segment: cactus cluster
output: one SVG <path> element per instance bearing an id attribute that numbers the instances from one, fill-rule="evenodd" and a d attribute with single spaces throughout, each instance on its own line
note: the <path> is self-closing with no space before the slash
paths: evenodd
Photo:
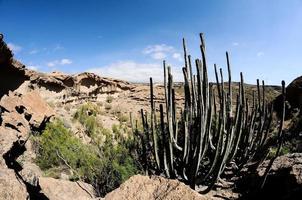
<path id="1" fill-rule="evenodd" d="M 143 130 L 134 127 L 134 133 L 137 137 L 137 142 L 141 146 L 139 154 L 141 158 L 146 173 L 161 174 L 169 178 L 175 178 L 184 182 L 194 189 L 198 186 L 203 186 L 200 192 L 205 193 L 209 191 L 221 177 L 226 168 L 237 170 L 241 168 L 255 157 L 259 151 L 263 149 L 272 126 L 273 111 L 272 104 L 266 101 L 264 80 L 261 87 L 258 79 L 257 82 L 257 92 L 254 92 L 253 99 L 246 98 L 245 89 L 244 78 L 242 73 L 240 73 L 239 92 L 233 101 L 231 69 L 228 52 L 226 55 L 228 76 L 228 80 L 225 84 L 223 73 L 221 68 L 217 72 L 217 66 L 214 64 L 216 83 L 209 83 L 207 69 L 206 48 L 203 34 L 200 34 L 200 41 L 201 59 L 195 59 L 196 74 L 193 74 L 193 64 L 191 60 L 191 56 L 187 54 L 185 41 L 183 38 L 184 58 L 185 63 L 183 68 L 184 82 L 184 93 L 185 99 L 184 106 L 179 115 L 176 110 L 175 93 L 173 86 L 173 77 L 171 73 L 171 68 L 166 66 L 165 61 L 163 62 L 164 72 L 164 83 L 165 103 L 159 105 L 159 115 L 156 114 L 156 107 L 154 99 L 152 78 L 150 78 L 150 95 L 151 111 L 149 114 L 141 109 L 141 114 Z M 282 85 L 284 89 L 284 81 Z"/>

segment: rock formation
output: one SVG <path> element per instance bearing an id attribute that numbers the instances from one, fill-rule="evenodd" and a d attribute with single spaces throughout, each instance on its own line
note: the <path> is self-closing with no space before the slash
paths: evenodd
<path id="1" fill-rule="evenodd" d="M 128 180 L 117 189 L 110 193 L 105 196 L 104 200 L 127 200 L 125 199 L 150 200 L 162 199 L 169 200 L 180 200 L 184 199 L 197 200 L 201 200 L 212 199 L 206 197 L 199 194 L 195 191 L 190 189 L 190 187 L 176 180 L 171 180 L 167 179 L 157 176 L 153 176 L 151 177 L 139 175 L 135 175 Z"/>
<path id="2" fill-rule="evenodd" d="M 240 199 L 286 199 L 290 200 L 294 199 L 300 199 L 302 194 L 302 153 L 294 153 L 280 156 L 276 159 L 275 159 L 267 177 L 264 187 L 260 188 L 264 177 L 263 176 L 270 160 L 267 160 L 260 165 L 255 171 L 247 168 L 242 170 L 243 177 L 236 183 L 236 189 L 241 195 Z"/>
<path id="3" fill-rule="evenodd" d="M 302 76 L 300 76 L 293 80 L 286 88 L 286 94 L 287 92 L 286 99 L 287 103 L 288 101 L 286 112 L 286 117 L 288 118 L 294 113 L 292 112 L 297 113 L 297 112 L 301 114 L 302 104 Z M 280 106 L 281 101 L 281 96 L 279 96 L 275 98 L 274 105 L 275 109 L 278 113 L 282 112 L 280 111 L 281 105 Z"/>

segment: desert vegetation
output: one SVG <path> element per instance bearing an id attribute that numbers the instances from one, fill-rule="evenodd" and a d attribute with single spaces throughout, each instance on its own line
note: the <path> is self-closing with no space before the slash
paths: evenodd
<path id="1" fill-rule="evenodd" d="M 138 173 L 140 169 L 133 152 L 133 138 L 128 137 L 124 137 L 125 133 L 129 130 L 121 124 L 112 126 L 112 131 L 101 126 L 103 125 L 97 119 L 97 114 L 100 113 L 100 109 L 96 104 L 88 103 L 79 107 L 73 116 L 75 120 L 82 124 L 85 129 L 85 133 L 91 138 L 92 142 L 85 144 L 68 129 L 59 118 L 47 124 L 46 129 L 39 135 L 34 136 L 33 140 L 37 155 L 36 162 L 46 175 L 58 178 L 63 174 L 67 174 L 69 179 L 75 181 L 81 180 L 93 185 L 98 196 L 103 196 L 117 187 L 131 176 Z"/>
<path id="2" fill-rule="evenodd" d="M 218 181 L 222 182 L 229 181 L 231 177 L 248 163 L 254 162 L 255 169 L 265 158 L 269 152 L 267 142 L 271 137 L 275 137 L 275 148 L 271 152 L 271 161 L 266 173 L 270 170 L 271 164 L 280 152 L 282 143 L 285 102 L 285 84 L 282 80 L 283 109 L 280 120 L 273 117 L 273 105 L 266 97 L 266 88 L 262 80 L 262 87 L 257 79 L 257 92 L 253 92 L 251 100 L 246 95 L 243 73 L 239 74 L 241 80 L 238 84 L 239 91 L 233 99 L 231 68 L 228 52 L 226 55 L 228 77 L 225 84 L 222 69 L 217 70 L 217 65 L 214 66 L 215 70 L 216 84 L 209 83 L 207 71 L 206 48 L 203 34 L 200 34 L 201 46 L 201 59 L 195 59 L 196 75 L 193 74 L 193 62 L 187 52 L 185 40 L 183 42 L 185 67 L 183 67 L 185 104 L 179 117 L 177 115 L 175 97 L 175 90 L 173 86 L 173 76 L 171 72 L 171 68 L 166 66 L 164 61 L 164 79 L 165 103 L 159 105 L 160 117 L 156 115 L 156 107 L 154 99 L 152 78 L 150 78 L 150 88 L 151 110 L 148 115 L 147 111 L 141 110 L 141 120 L 143 129 L 133 127 L 140 149 L 138 153 L 146 174 L 161 174 L 169 178 L 179 179 L 202 193 L 208 193 Z M 271 125 L 277 123 L 277 130 Z"/>

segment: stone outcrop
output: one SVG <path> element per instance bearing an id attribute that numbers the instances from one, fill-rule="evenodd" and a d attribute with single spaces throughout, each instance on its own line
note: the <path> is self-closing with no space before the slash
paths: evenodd
<path id="1" fill-rule="evenodd" d="M 293 80 L 286 88 L 286 99 L 287 103 L 286 108 L 286 117 L 289 118 L 293 112 L 297 112 L 301 111 L 302 107 L 302 76 L 300 76 Z M 274 102 L 274 106 L 275 110 L 279 113 L 281 113 L 282 103 L 282 96 L 280 95 L 278 96 L 277 96 Z M 302 112 L 299 113 L 302 114 Z"/>
<path id="2" fill-rule="evenodd" d="M 93 199 L 94 197 L 94 191 L 92 186 L 86 183 L 80 182 L 73 182 L 65 180 L 60 180 L 48 177 L 41 177 L 39 180 L 39 184 L 41 188 L 41 192 L 46 195 L 49 199 L 54 200 L 86 200 Z"/>
<path id="3" fill-rule="evenodd" d="M 269 159 L 265 161 L 254 171 L 248 171 L 246 176 L 236 183 L 237 184 L 237 188 L 241 194 L 241 199 L 274 199 L 295 200 L 301 199 L 302 193 L 302 153 L 294 153 L 280 156 L 275 159 L 271 168 L 269 172 L 263 188 L 261 188 L 262 183 L 264 179 L 264 174 L 270 161 Z"/>
<path id="4" fill-rule="evenodd" d="M 167 200 L 181 200 L 185 199 L 196 200 L 201 200 L 212 199 L 201 195 L 192 189 L 188 186 L 176 180 L 172 180 L 163 178 L 158 176 L 151 176 L 151 177 L 139 175 L 135 175 L 129 179 L 118 188 L 105 196 L 104 200 L 126 200 L 130 199 L 137 200 L 154 200 L 158 199 Z"/>
<path id="5" fill-rule="evenodd" d="M 43 195 L 39 193 L 38 173 L 34 173 L 38 167 L 34 164 L 30 165 L 21 164 L 18 159 L 21 155 L 23 158 L 23 162 L 32 162 L 36 155 L 31 150 L 31 144 L 28 140 L 30 133 L 34 130 L 40 129 L 50 118 L 53 114 L 52 110 L 42 99 L 36 91 L 31 91 L 31 92 L 20 94 L 14 92 L 10 92 L 2 98 L 0 102 L 1 114 L 0 139 L 1 143 L 0 150 L 0 154 L 1 182 L 0 180 L 1 189 L 0 194 L 9 197 L 3 199 L 25 199 L 28 197 L 34 198 L 34 196 L 43 199 Z"/>
<path id="6" fill-rule="evenodd" d="M 28 195 L 25 184 L 21 181 L 19 181 L 16 177 L 14 170 L 5 168 L 2 166 L 0 166 L 0 199 L 6 200 L 4 199 L 15 200 L 23 200 L 27 199 Z"/>
<path id="7" fill-rule="evenodd" d="M 18 61 L 12 59 L 10 63 L 0 66 L 0 72 L 1 76 L 0 85 L 0 98 L 6 94 L 10 91 L 20 90 L 20 88 L 30 88 L 38 90 L 43 96 L 52 97 L 52 101 L 73 101 L 80 98 L 97 98 L 98 95 L 105 94 L 111 94 L 125 90 L 130 90 L 132 87 L 132 85 L 125 81 L 118 80 L 107 78 L 101 77 L 95 74 L 91 73 L 83 73 L 75 75 L 68 75 L 61 73 L 56 72 L 48 74 L 46 73 L 42 73 L 27 69 L 23 64 Z"/>
<path id="8" fill-rule="evenodd" d="M 267 188 L 270 184 L 274 185 L 279 188 L 281 189 L 276 191 L 283 192 L 285 196 L 286 195 L 292 194 L 291 195 L 297 194 L 296 192 L 300 192 L 299 194 L 302 195 L 302 153 L 294 153 L 292 154 L 287 154 L 276 158 L 272 166 L 266 182 Z M 262 177 L 268 165 L 269 161 L 264 161 L 266 162 L 262 163 L 257 170 L 259 176 Z M 272 189 L 276 190 L 277 188 Z"/>

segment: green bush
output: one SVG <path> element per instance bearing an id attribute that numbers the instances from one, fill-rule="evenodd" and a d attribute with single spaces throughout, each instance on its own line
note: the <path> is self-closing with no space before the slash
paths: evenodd
<path id="1" fill-rule="evenodd" d="M 120 123 L 122 123 L 129 122 L 129 118 L 128 115 L 123 114 L 119 114 L 118 116 Z"/>
<path id="2" fill-rule="evenodd" d="M 85 145 L 68 130 L 60 120 L 55 120 L 55 121 L 47 124 L 46 128 L 41 135 L 35 136 L 34 135 L 33 140 L 37 150 L 37 157 L 36 162 L 43 171 L 48 175 L 58 178 L 61 170 L 61 172 L 67 168 L 71 168 L 73 175 L 70 179 L 73 180 L 78 180 L 80 179 L 91 184 L 95 187 L 97 193 L 102 196 L 119 186 L 124 181 L 134 174 L 138 173 L 137 161 L 132 157 L 131 153 L 124 143 L 120 142 L 113 143 L 112 140 L 113 140 L 111 132 L 106 129 L 101 129 L 97 131 L 106 136 L 106 141 L 103 146 L 91 145 Z"/>
<path id="3" fill-rule="evenodd" d="M 91 137 L 93 137 L 97 135 L 99 130 L 102 126 L 102 124 L 98 122 L 96 116 L 100 113 L 100 109 L 97 106 L 97 105 L 91 103 L 87 103 L 87 104 L 82 105 L 76 112 L 74 115 L 74 119 L 77 120 L 85 127 L 87 135 Z"/>
<path id="4" fill-rule="evenodd" d="M 90 180 L 94 175 L 93 170 L 95 168 L 101 168 L 102 164 L 97 154 L 97 149 L 90 145 L 83 145 L 80 140 L 72 135 L 69 130 L 66 129 L 61 121 L 57 120 L 56 121 L 47 125 L 41 136 L 39 136 L 36 139 L 39 143 L 40 148 L 37 157 L 37 162 L 43 171 L 44 170 L 54 167 L 68 164 L 75 171 L 76 179 L 81 178 L 86 180 Z"/>
<path id="5" fill-rule="evenodd" d="M 281 150 L 280 148 L 279 156 L 287 154 L 291 152 L 291 150 L 289 146 L 287 145 L 283 145 L 285 146 L 282 146 Z M 274 157 L 276 153 L 277 149 L 277 147 L 272 147 L 269 152 L 268 157 L 268 159 L 270 159 Z"/>

